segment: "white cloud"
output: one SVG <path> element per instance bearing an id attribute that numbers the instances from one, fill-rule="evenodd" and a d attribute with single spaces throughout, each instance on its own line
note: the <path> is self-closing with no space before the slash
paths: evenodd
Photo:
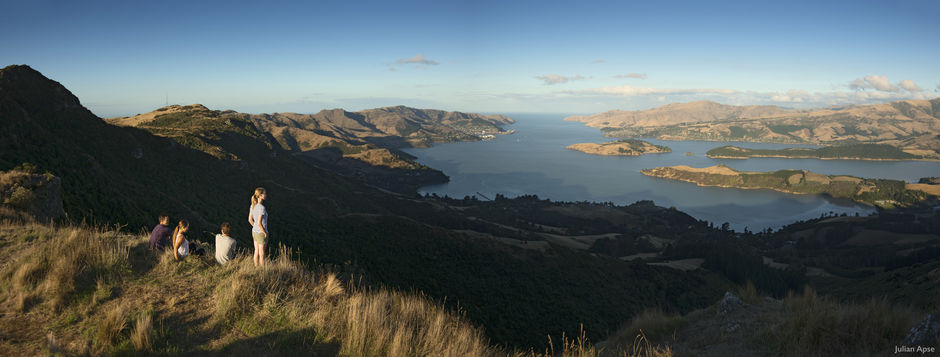
<path id="1" fill-rule="evenodd" d="M 918 92 L 923 91 L 923 89 L 915 84 L 913 80 L 907 79 L 909 80 L 902 80 L 899 84 L 900 87 L 910 92 Z"/>
<path id="2" fill-rule="evenodd" d="M 625 74 L 615 75 L 614 78 L 626 78 L 643 79 L 647 79 L 647 75 L 644 73 L 628 73 L 630 74 Z"/>
<path id="3" fill-rule="evenodd" d="M 656 95 L 683 95 L 706 94 L 733 94 L 738 91 L 727 89 L 683 89 L 661 88 L 639 87 L 624 85 L 625 86 L 593 88 L 581 91 L 569 92 L 573 94 L 601 94 L 606 95 L 629 96 Z"/>
<path id="4" fill-rule="evenodd" d="M 586 78 L 580 75 L 572 76 L 564 76 L 556 74 L 549 74 L 545 75 L 536 76 L 535 78 L 543 81 L 545 85 L 551 85 L 565 83 L 571 81 L 582 80 Z"/>
<path id="5" fill-rule="evenodd" d="M 414 64 L 420 67 L 431 65 L 438 65 L 439 62 L 429 59 L 425 58 L 424 54 L 419 54 L 415 56 L 410 58 L 404 58 L 396 60 L 396 64 L 399 65 Z"/>
<path id="6" fill-rule="evenodd" d="M 863 78 L 871 87 L 880 91 L 893 92 L 899 91 L 899 88 L 891 83 L 886 76 L 870 75 Z"/>
<path id="7" fill-rule="evenodd" d="M 871 87 L 870 86 L 866 81 L 865 81 L 859 78 L 858 78 L 848 83 L 848 87 L 853 90 L 863 90 Z"/>

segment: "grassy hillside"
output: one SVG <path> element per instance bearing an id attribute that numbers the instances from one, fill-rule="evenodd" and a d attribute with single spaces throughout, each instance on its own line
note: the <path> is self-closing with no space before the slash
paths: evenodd
<path id="1" fill-rule="evenodd" d="M 1 220 L 0 229 L 0 277 L 0 329 L 6 337 L 0 341 L 0 355 L 64 354 L 69 355 L 185 355 L 194 354 L 227 356 L 276 355 L 409 356 L 543 356 L 535 350 L 518 350 L 495 346 L 464 317 L 418 293 L 404 293 L 384 288 L 366 288 L 349 281 L 341 281 L 336 273 L 322 266 L 308 267 L 295 259 L 292 251 L 282 246 L 264 269 L 254 267 L 248 254 L 243 253 L 222 267 L 212 259 L 211 244 L 207 256 L 191 256 L 177 262 L 169 251 L 150 251 L 146 235 L 133 235 L 101 228 L 59 227 L 21 221 Z M 544 355 L 553 351 L 565 356 L 595 356 L 598 352 L 584 336 L 556 336 Z M 608 351 L 627 356 L 670 355 L 654 347 L 652 354 Z"/>
<path id="2" fill-rule="evenodd" d="M 593 143 L 580 143 L 571 145 L 566 148 L 591 154 L 604 155 L 629 156 L 636 156 L 651 153 L 667 153 L 672 151 L 669 147 L 659 145 L 655 145 L 645 141 L 636 139 L 623 139 L 599 144 Z"/>
<path id="3" fill-rule="evenodd" d="M 926 159 L 925 157 L 908 153 L 894 146 L 882 144 L 849 144 L 851 145 L 831 146 L 813 149 L 809 148 L 760 149 L 743 148 L 731 145 L 712 149 L 707 152 L 706 156 L 713 158 L 738 158 L 761 157 L 802 158 L 835 159 L 887 160 L 911 160 Z"/>

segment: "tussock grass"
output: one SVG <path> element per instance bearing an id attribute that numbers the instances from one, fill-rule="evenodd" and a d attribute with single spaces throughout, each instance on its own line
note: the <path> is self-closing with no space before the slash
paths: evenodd
<path id="1" fill-rule="evenodd" d="M 632 342 L 619 346 L 613 346 L 609 343 L 605 346 L 599 348 L 591 344 L 587 338 L 582 326 L 581 333 L 573 338 L 569 338 L 563 333 L 557 351 L 554 342 L 549 336 L 549 346 L 544 353 L 538 354 L 533 351 L 528 354 L 522 354 L 516 353 L 516 357 L 528 356 L 594 357 L 604 356 L 617 357 L 672 357 L 673 353 L 669 346 L 662 346 L 656 345 L 650 342 L 645 333 L 641 330 L 633 337 Z"/>
<path id="2" fill-rule="evenodd" d="M 152 338 L 154 334 L 153 327 L 153 317 L 151 313 L 147 312 L 140 315 L 135 322 L 133 329 L 131 332 L 131 343 L 135 350 L 141 352 L 149 352 L 152 347 Z"/>
<path id="3" fill-rule="evenodd" d="M 757 304 L 763 301 L 764 299 L 757 290 L 756 287 L 752 281 L 748 280 L 743 288 L 739 288 L 737 291 L 737 296 L 744 302 L 750 304 Z"/>
<path id="4" fill-rule="evenodd" d="M 28 222 L 0 222 L 0 256 L 5 258 L 0 268 L 0 313 L 29 322 L 40 338 L 25 346 L 0 341 L 0 352 L 18 351 L 27 354 L 100 355 L 127 354 L 247 353 L 285 348 L 284 355 L 319 348 L 345 356 L 662 356 L 670 355 L 669 350 L 650 345 L 644 337 L 629 345 L 634 350 L 606 352 L 593 347 L 583 334 L 570 339 L 563 335 L 558 346 L 542 352 L 511 350 L 491 344 L 482 331 L 442 305 L 421 295 L 380 288 L 345 287 L 336 274 L 323 268 L 309 268 L 294 258 L 291 250 L 281 246 L 263 268 L 254 267 L 249 256 L 240 256 L 223 266 L 215 265 L 212 256 L 191 256 L 177 262 L 170 251 L 147 252 L 145 235 L 126 236 L 99 228 L 58 227 Z M 645 331 L 652 322 L 638 323 Z"/>
<path id="5" fill-rule="evenodd" d="M 912 309 L 891 304 L 883 299 L 872 299 L 864 303 L 854 304 L 840 303 L 825 297 L 819 297 L 812 288 L 807 287 L 801 295 L 791 293 L 784 301 L 789 312 L 781 323 L 762 334 L 762 343 L 769 347 L 771 353 L 790 356 L 825 355 L 846 355 L 867 356 L 887 353 L 919 320 L 920 316 Z"/>
<path id="6" fill-rule="evenodd" d="M 650 342 L 663 343 L 673 339 L 677 331 L 689 323 L 682 316 L 671 314 L 667 314 L 657 308 L 644 310 L 636 316 L 627 324 L 622 327 L 609 338 L 607 345 L 610 349 L 619 350 L 634 350 L 638 348 L 638 343 L 643 343 L 646 347 L 642 350 L 656 350 L 656 348 L 650 346 Z"/>
<path id="7" fill-rule="evenodd" d="M 291 258 L 292 252 L 282 246 L 277 258 L 270 260 L 265 268 L 254 267 L 250 259 L 240 258 L 232 261 L 224 268 L 229 276 L 219 284 L 214 296 L 217 303 L 214 318 L 217 323 L 234 325 L 250 334 L 266 334 L 285 327 L 295 330 L 319 331 L 314 340 L 340 343 L 340 354 L 359 356 L 472 356 L 496 355 L 498 350 L 488 344 L 481 331 L 446 311 L 441 304 L 431 302 L 424 298 L 383 289 L 346 291 L 334 273 L 326 272 L 315 274 Z"/>
<path id="8" fill-rule="evenodd" d="M 127 326 L 127 305 L 120 305 L 115 308 L 108 310 L 102 320 L 97 326 L 97 330 L 95 335 L 98 346 L 105 347 L 110 347 L 120 337 Z"/>
<path id="9" fill-rule="evenodd" d="M 106 232 L 102 229 L 56 228 L 31 223 L 18 233 L 16 239 L 30 243 L 14 254 L 12 263 L 5 266 L 0 275 L 4 281 L 10 283 L 10 289 L 3 294 L 4 299 L 14 299 L 16 311 L 25 311 L 35 303 L 47 302 L 54 311 L 58 311 L 70 303 L 69 298 L 85 289 L 103 290 L 109 280 L 117 280 L 129 270 L 128 254 L 129 246 L 126 240 L 121 239 L 115 234 Z"/>

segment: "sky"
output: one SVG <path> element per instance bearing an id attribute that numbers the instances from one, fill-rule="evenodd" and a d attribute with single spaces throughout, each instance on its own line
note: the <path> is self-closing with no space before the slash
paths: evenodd
<path id="1" fill-rule="evenodd" d="M 767 104 L 798 108 L 936 98 L 940 91 L 940 0 L 824 1 L 560 1 L 302 1 L 116 1 L 0 0 L 0 67 L 24 63 L 68 87 L 92 111 L 102 117 L 133 115 L 171 104 L 201 103 L 213 109 L 229 109 L 252 113 L 291 112 L 310 113 L 332 108 L 355 110 L 396 105 L 487 113 L 592 113 L 615 109 L 642 110 L 674 102 L 708 100 L 737 105 Z"/>

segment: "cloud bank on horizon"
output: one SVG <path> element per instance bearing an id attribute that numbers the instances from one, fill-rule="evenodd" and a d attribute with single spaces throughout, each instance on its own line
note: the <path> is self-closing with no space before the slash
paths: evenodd
<path id="1" fill-rule="evenodd" d="M 664 88 L 642 87 L 626 85 L 590 88 L 581 90 L 567 90 L 554 93 L 558 95 L 589 97 L 609 96 L 618 97 L 644 97 L 660 102 L 683 102 L 704 99 L 732 104 L 765 104 L 807 108 L 812 107 L 851 104 L 867 104 L 901 100 L 929 100 L 939 96 L 926 93 L 913 80 L 907 79 L 892 84 L 885 75 L 867 75 L 867 76 L 853 80 L 844 87 L 850 91 L 826 91 L 814 92 L 798 89 L 792 89 L 782 92 L 711 88 Z"/>

